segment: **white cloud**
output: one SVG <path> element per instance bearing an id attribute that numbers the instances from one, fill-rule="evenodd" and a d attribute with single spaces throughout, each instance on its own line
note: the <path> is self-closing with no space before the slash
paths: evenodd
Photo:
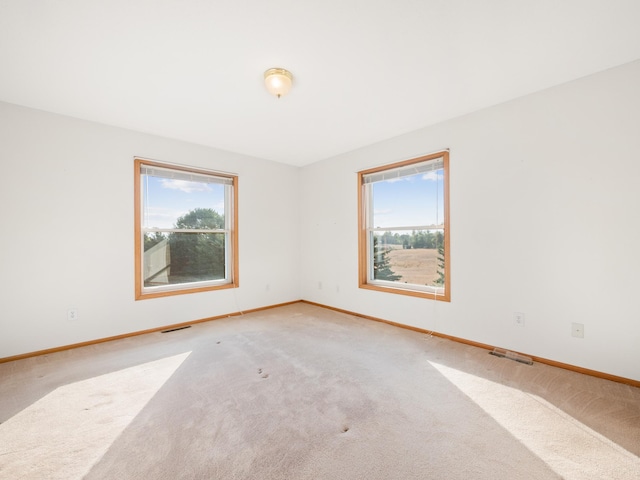
<path id="1" fill-rule="evenodd" d="M 161 183 L 163 188 L 178 190 L 188 193 L 207 191 L 211 191 L 211 187 L 207 183 L 193 182 L 184 180 L 170 179 L 161 179 Z"/>
<path id="2" fill-rule="evenodd" d="M 438 173 L 434 171 L 432 171 L 423 175 L 422 178 L 424 180 L 438 181 L 443 179 L 443 175 Z"/>
<path id="3" fill-rule="evenodd" d="M 173 228 L 177 218 L 187 213 L 187 211 L 176 209 L 161 207 L 149 207 L 144 213 L 145 227 L 162 228 Z"/>
<path id="4" fill-rule="evenodd" d="M 384 209 L 380 209 L 374 210 L 374 214 L 377 215 L 385 215 L 391 213 L 392 213 L 392 209 L 388 208 Z"/>

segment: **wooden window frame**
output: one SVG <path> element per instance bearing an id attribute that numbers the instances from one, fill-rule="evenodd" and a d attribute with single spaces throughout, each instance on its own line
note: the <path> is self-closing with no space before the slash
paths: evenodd
<path id="1" fill-rule="evenodd" d="M 154 298 L 233 288 L 239 288 L 238 218 L 238 179 L 237 175 L 161 162 L 135 157 L 134 162 L 134 215 L 135 295 L 135 300 Z M 143 279 L 143 253 L 144 235 L 142 223 L 143 218 L 142 213 L 143 205 L 141 179 L 141 169 L 144 166 L 189 173 L 219 177 L 231 179 L 232 192 L 230 196 L 231 220 L 228 245 L 231 249 L 228 279 L 226 283 L 214 285 L 198 285 L 207 282 L 196 282 L 189 284 L 178 284 L 156 291 L 145 289 Z"/>
<path id="2" fill-rule="evenodd" d="M 447 302 L 451 302 L 451 255 L 450 242 L 451 234 L 449 210 L 449 151 L 445 150 L 431 154 L 395 163 L 372 168 L 358 172 L 357 178 L 358 184 L 358 269 L 359 288 L 383 292 L 430 299 Z M 440 294 L 416 288 L 410 284 L 403 284 L 399 282 L 388 282 L 390 285 L 383 285 L 378 282 L 372 284 L 370 279 L 369 242 L 367 219 L 367 212 L 370 207 L 366 192 L 365 176 L 376 173 L 408 166 L 442 157 L 444 169 L 443 191 L 444 209 L 444 258 L 445 266 L 444 293 Z"/>

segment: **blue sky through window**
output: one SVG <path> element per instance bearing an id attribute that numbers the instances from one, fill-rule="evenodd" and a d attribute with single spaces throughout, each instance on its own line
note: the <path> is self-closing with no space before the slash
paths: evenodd
<path id="1" fill-rule="evenodd" d="M 224 212 L 225 185 L 220 184 L 171 179 L 146 175 L 142 175 L 143 206 L 143 227 L 148 228 L 174 228 L 177 219 L 195 208 L 211 208 L 223 216 Z"/>
<path id="2" fill-rule="evenodd" d="M 443 169 L 423 174 L 418 174 L 391 181 L 381 181 L 373 184 L 374 228 L 389 228 L 405 226 L 434 225 L 444 223 Z M 173 179 L 143 175 L 143 225 L 147 228 L 173 228 L 178 218 L 196 208 L 211 208 L 224 215 L 224 185 Z"/>
<path id="3" fill-rule="evenodd" d="M 378 228 L 410 226 L 426 226 L 442 224 L 444 220 L 444 169 L 405 177 L 395 180 L 382 181 L 373 183 L 373 202 L 374 216 L 373 227 Z"/>

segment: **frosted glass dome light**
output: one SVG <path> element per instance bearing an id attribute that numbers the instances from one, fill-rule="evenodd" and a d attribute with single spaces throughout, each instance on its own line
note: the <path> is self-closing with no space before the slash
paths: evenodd
<path id="1" fill-rule="evenodd" d="M 279 98 L 290 91 L 292 84 L 292 74 L 285 69 L 279 68 L 272 68 L 264 72 L 265 85 L 268 91 L 273 95 Z"/>

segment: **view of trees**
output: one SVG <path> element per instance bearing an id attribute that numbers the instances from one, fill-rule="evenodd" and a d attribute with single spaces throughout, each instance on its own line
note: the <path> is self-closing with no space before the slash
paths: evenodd
<path id="1" fill-rule="evenodd" d="M 438 248 L 438 257 L 437 259 L 438 263 L 438 267 L 437 271 L 438 277 L 434 283 L 438 286 L 444 286 L 445 280 L 445 273 L 444 275 L 445 268 L 444 245 L 445 244 L 441 244 Z"/>
<path id="2" fill-rule="evenodd" d="M 209 208 L 197 208 L 176 219 L 175 229 L 205 230 L 201 233 L 171 232 L 167 234 L 162 232 L 146 233 L 144 237 L 144 251 L 166 240 L 168 245 L 170 262 L 167 266 L 169 273 L 169 283 L 180 283 L 225 278 L 225 233 L 206 233 L 207 229 L 224 229 L 224 216 Z M 378 280 L 400 281 L 402 276 L 394 272 L 389 258 L 390 245 L 402 245 L 403 249 L 438 249 L 437 268 L 438 277 L 434 285 L 443 286 L 445 281 L 444 234 L 440 231 L 415 231 L 410 234 L 401 234 L 388 231 L 380 235 L 375 235 L 373 239 L 374 255 L 374 278 Z"/>
<path id="3" fill-rule="evenodd" d="M 169 233 L 169 243 L 171 254 L 171 277 L 180 277 L 181 282 L 224 278 L 225 270 L 224 233 Z M 175 228 L 184 229 L 224 229 L 224 218 L 211 208 L 197 208 L 178 218 Z"/>
<path id="4" fill-rule="evenodd" d="M 167 234 L 157 232 L 153 233 L 146 233 L 144 239 L 144 251 L 167 239 L 170 254 L 169 275 L 169 284 L 181 283 L 225 278 L 225 233 L 199 233 L 171 232 Z M 177 219 L 174 229 L 224 229 L 224 216 L 209 208 L 195 208 Z"/>
<path id="5" fill-rule="evenodd" d="M 374 236 L 374 278 L 379 280 L 398 281 L 402 279 L 402 276 L 395 273 L 390 262 L 389 253 L 392 249 L 387 246 L 392 245 L 402 245 L 402 249 L 438 249 L 437 266 L 437 272 L 438 277 L 433 284 L 443 287 L 445 279 L 444 235 L 442 231 L 414 231 L 410 234 L 393 233 L 389 230 L 380 235 Z"/>
<path id="6" fill-rule="evenodd" d="M 380 246 L 378 239 L 375 235 L 373 239 L 374 249 L 374 279 L 392 281 L 399 281 L 402 277 L 394 273 L 390 268 L 388 255 L 390 250 Z"/>
<path id="7" fill-rule="evenodd" d="M 165 236 L 160 232 L 156 232 L 152 233 L 144 233 L 144 251 L 147 251 L 155 245 L 165 240 Z"/>
<path id="8" fill-rule="evenodd" d="M 430 231 L 414 231 L 410 234 L 408 233 L 402 234 L 386 231 L 380 237 L 384 245 L 402 245 L 404 249 L 415 248 L 424 248 L 433 249 L 437 248 L 444 243 L 444 236 L 443 232 L 439 231 L 434 232 Z"/>

